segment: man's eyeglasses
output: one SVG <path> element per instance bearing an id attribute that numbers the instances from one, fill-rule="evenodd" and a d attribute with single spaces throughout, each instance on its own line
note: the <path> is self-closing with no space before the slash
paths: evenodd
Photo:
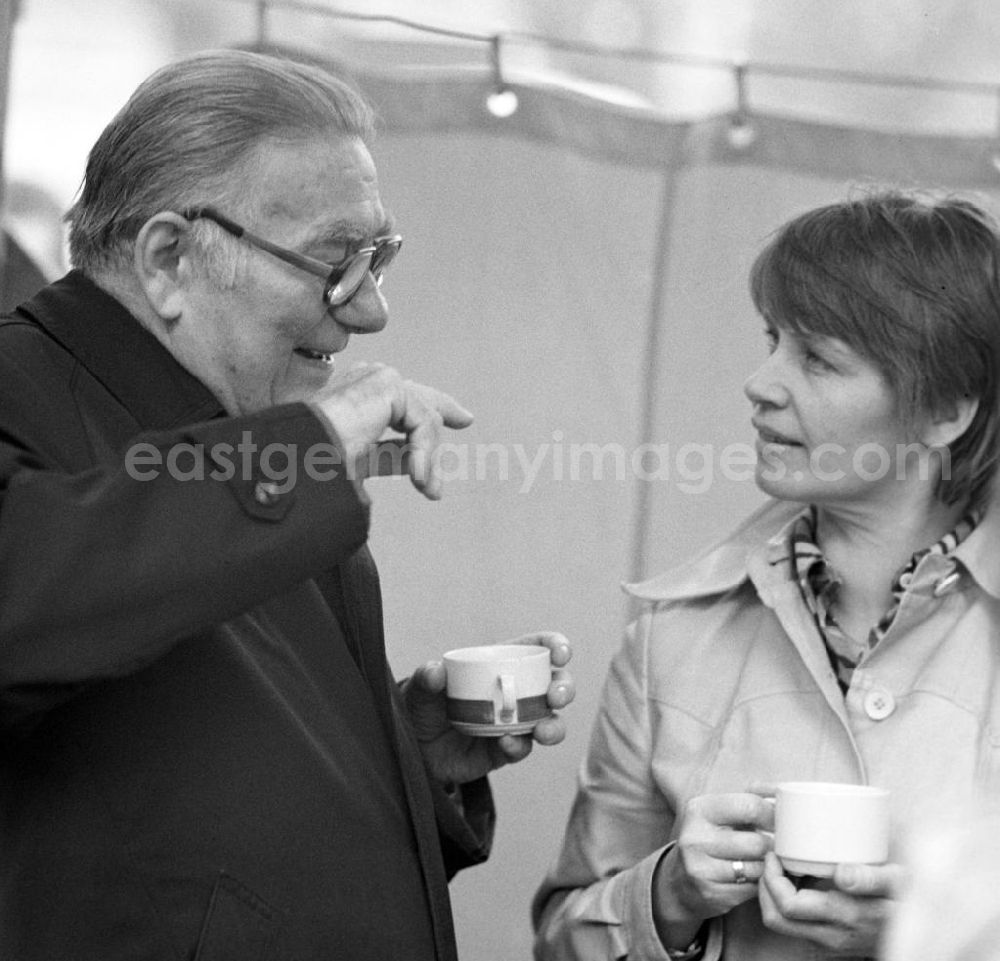
<path id="1" fill-rule="evenodd" d="M 330 308 L 346 304 L 357 292 L 370 271 L 377 285 L 381 284 L 383 273 L 399 251 L 403 238 L 399 235 L 379 237 L 371 245 L 358 249 L 336 264 L 326 263 L 272 243 L 253 233 L 210 207 L 199 207 L 185 210 L 182 215 L 188 220 L 203 218 L 212 221 L 229 233 L 283 261 L 323 279 L 325 283 L 323 298 Z"/>

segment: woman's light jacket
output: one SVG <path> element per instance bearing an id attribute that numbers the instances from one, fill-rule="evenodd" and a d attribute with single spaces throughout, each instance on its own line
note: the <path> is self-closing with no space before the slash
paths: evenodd
<path id="1" fill-rule="evenodd" d="M 651 883 L 654 866 L 676 835 L 678 813 L 692 797 L 796 779 L 875 784 L 892 791 L 895 861 L 908 831 L 926 831 L 982 793 L 1000 797 L 1000 510 L 990 511 L 951 557 L 931 553 L 921 561 L 889 632 L 856 670 L 846 699 L 836 683 L 820 634 L 786 565 L 768 564 L 768 542 L 783 536 L 803 506 L 771 501 L 725 540 L 690 564 L 627 589 L 644 607 L 612 661 L 561 853 L 535 898 L 536 956 L 544 961 L 667 960 L 652 920 Z M 778 961 L 824 957 L 811 943 L 777 935 L 764 928 L 755 898 L 713 923 L 705 961 Z"/>

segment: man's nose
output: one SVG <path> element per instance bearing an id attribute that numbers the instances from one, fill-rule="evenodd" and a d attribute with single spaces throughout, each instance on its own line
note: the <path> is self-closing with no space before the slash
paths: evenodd
<path id="1" fill-rule="evenodd" d="M 380 331 L 386 326 L 388 319 L 388 308 L 387 301 L 370 271 L 361 285 L 351 299 L 346 303 L 333 307 L 329 311 L 337 323 L 355 333 L 372 333 Z"/>

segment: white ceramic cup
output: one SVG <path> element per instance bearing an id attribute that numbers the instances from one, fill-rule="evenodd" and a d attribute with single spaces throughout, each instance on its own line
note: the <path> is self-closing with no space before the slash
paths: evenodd
<path id="1" fill-rule="evenodd" d="M 774 850 L 788 874 L 830 877 L 838 863 L 881 864 L 889 859 L 889 791 L 877 787 L 849 784 L 814 782 L 785 782 L 776 786 Z"/>
<path id="2" fill-rule="evenodd" d="M 479 736 L 498 736 L 509 733 L 526 733 L 551 712 L 546 701 L 552 672 L 549 648 L 537 645 L 499 644 L 451 650 L 443 655 L 447 678 L 447 716 L 453 726 L 464 733 Z"/>

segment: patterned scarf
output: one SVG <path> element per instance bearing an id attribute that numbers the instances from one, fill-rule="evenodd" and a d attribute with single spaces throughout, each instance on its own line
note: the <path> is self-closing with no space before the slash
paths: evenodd
<path id="1" fill-rule="evenodd" d="M 982 512 L 973 511 L 962 518 L 953 530 L 931 546 L 917 551 L 897 575 L 891 588 L 892 600 L 888 608 L 864 640 L 859 641 L 845 633 L 839 626 L 832 612 L 841 582 L 835 571 L 829 566 L 816 542 L 816 510 L 811 506 L 793 522 L 787 540 L 772 547 L 771 564 L 790 562 L 789 575 L 798 582 L 804 601 L 815 619 L 826 646 L 829 657 L 842 690 L 846 695 L 854 670 L 864 655 L 874 648 L 891 626 L 919 563 L 928 554 L 935 553 L 948 556 L 966 539 L 979 522 Z"/>

